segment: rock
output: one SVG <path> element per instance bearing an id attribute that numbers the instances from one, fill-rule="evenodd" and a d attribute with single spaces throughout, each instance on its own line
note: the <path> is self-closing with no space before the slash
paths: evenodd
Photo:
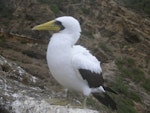
<path id="1" fill-rule="evenodd" d="M 25 112 L 32 113 L 98 113 L 98 111 L 87 109 L 71 108 L 67 106 L 53 105 L 51 105 L 43 99 L 44 100 L 38 100 L 34 98 L 26 96 L 23 97 L 23 98 L 15 100 L 12 104 L 12 111 L 16 113 L 27 113 Z M 20 95 L 15 95 L 18 96 Z"/>
<path id="2" fill-rule="evenodd" d="M 64 106 L 56 105 L 51 105 L 53 99 L 50 99 L 54 97 L 53 95 L 57 95 L 52 91 L 46 90 L 44 90 L 38 87 L 38 83 L 42 81 L 26 72 L 26 71 L 16 64 L 14 63 L 12 63 L 4 58 L 5 57 L 0 56 L 0 113 L 13 113 L 11 112 L 18 113 L 98 113 L 98 111 L 88 109 L 84 109 L 74 108 L 69 105 Z"/>

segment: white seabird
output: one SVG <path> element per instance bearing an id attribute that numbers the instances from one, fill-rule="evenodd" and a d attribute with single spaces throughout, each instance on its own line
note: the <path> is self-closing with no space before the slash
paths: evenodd
<path id="1" fill-rule="evenodd" d="M 50 30 L 57 31 L 57 33 L 54 33 L 52 36 L 47 49 L 47 61 L 49 69 L 54 78 L 63 86 L 66 88 L 74 90 L 82 93 L 86 96 L 88 96 L 91 94 L 98 100 L 105 105 L 112 108 L 113 110 L 117 110 L 116 104 L 110 97 L 107 93 L 107 91 L 115 93 L 114 91 L 107 87 L 103 86 L 104 81 L 102 75 L 102 70 L 100 66 L 100 61 L 97 60 L 95 56 L 94 56 L 85 48 L 79 45 L 75 45 L 78 40 L 80 36 L 81 30 L 79 22 L 74 18 L 70 16 L 64 16 L 62 17 L 56 18 L 56 19 L 34 27 L 33 30 Z"/>

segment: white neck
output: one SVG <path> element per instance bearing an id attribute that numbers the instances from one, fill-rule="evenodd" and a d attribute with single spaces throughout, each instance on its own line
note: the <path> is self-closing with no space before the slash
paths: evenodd
<path id="1" fill-rule="evenodd" d="M 60 33 L 55 33 L 51 38 L 50 44 L 54 45 L 53 44 L 56 46 L 58 45 L 59 46 L 71 46 L 71 47 L 77 42 L 80 37 L 80 33 L 74 33 L 76 32 L 72 33 L 60 32 L 62 31 L 58 32 Z"/>

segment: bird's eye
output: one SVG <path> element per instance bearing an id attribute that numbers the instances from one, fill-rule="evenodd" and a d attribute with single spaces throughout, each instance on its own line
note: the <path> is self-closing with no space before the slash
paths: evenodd
<path id="1" fill-rule="evenodd" d="M 66 28 L 61 24 L 63 23 L 59 21 L 55 21 L 55 24 L 59 26 L 60 28 L 60 30 L 64 30 Z"/>

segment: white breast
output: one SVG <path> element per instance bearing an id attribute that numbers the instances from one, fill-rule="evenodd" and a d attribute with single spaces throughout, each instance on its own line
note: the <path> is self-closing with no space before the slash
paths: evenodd
<path id="1" fill-rule="evenodd" d="M 82 91 L 86 88 L 84 87 L 88 87 L 87 83 L 82 79 L 80 75 L 77 75 L 80 73 L 76 70 L 74 70 L 74 69 L 71 62 L 72 62 L 71 59 L 72 59 L 71 54 L 72 54 L 71 51 L 72 48 L 63 47 L 59 46 L 58 47 L 54 47 L 54 45 L 50 44 L 49 44 L 47 52 L 47 60 L 48 66 L 50 70 L 51 73 L 56 80 L 63 86 L 69 89 L 78 90 L 76 91 L 84 92 Z"/>

